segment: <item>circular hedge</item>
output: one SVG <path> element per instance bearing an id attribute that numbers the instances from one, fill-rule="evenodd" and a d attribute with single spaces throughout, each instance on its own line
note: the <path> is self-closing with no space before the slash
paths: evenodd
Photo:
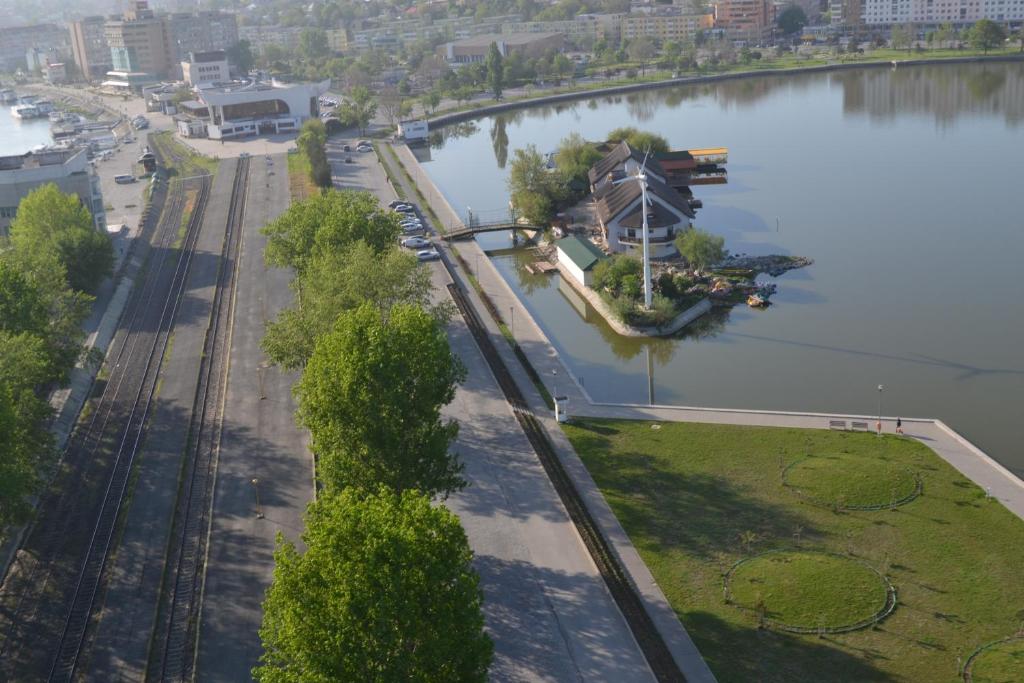
<path id="1" fill-rule="evenodd" d="M 921 493 L 922 485 L 917 473 L 903 465 L 877 457 L 844 453 L 815 456 L 811 455 L 794 462 L 783 471 L 783 484 L 796 494 L 817 505 L 847 510 L 877 510 L 893 508 L 910 502 Z"/>
<path id="2" fill-rule="evenodd" d="M 964 667 L 963 676 L 965 681 L 973 683 L 1006 683 L 1012 681 L 1024 681 L 1024 637 L 1016 636 L 983 646 L 974 652 L 968 659 Z"/>
<path id="3" fill-rule="evenodd" d="M 768 552 L 736 563 L 725 576 L 726 598 L 738 607 L 754 614 L 760 622 L 782 630 L 803 633 L 825 632 L 832 633 L 854 630 L 868 626 L 887 616 L 895 606 L 896 598 L 895 590 L 881 574 L 864 562 L 828 552 L 792 550 Z"/>

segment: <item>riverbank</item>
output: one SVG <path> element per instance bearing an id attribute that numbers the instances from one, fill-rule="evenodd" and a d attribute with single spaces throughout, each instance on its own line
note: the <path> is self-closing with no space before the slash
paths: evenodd
<path id="1" fill-rule="evenodd" d="M 894 57 L 819 64 L 786 66 L 781 68 L 764 67 L 746 70 L 703 75 L 696 75 L 644 80 L 633 79 L 590 84 L 582 88 L 571 88 L 534 96 L 530 95 L 483 106 L 469 105 L 429 116 L 428 123 L 431 130 L 492 115 L 540 105 L 561 103 L 601 96 L 624 94 L 684 85 L 696 85 L 769 76 L 779 76 L 835 72 L 859 69 L 878 69 L 948 64 L 966 64 L 986 62 L 1015 62 L 1024 61 L 1024 54 L 1013 52 L 998 54 L 942 57 L 930 56 L 926 53 L 919 58 L 908 54 L 898 59 Z"/>

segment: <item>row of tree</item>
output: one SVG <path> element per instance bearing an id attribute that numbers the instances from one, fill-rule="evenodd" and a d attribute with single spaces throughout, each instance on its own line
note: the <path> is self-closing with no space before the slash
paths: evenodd
<path id="1" fill-rule="evenodd" d="M 0 238 L 0 526 L 27 521 L 31 512 L 30 498 L 38 492 L 42 480 L 54 457 L 53 440 L 48 427 L 52 413 L 47 397 L 50 391 L 66 382 L 73 367 L 82 355 L 84 334 L 80 326 L 88 314 L 93 292 L 112 270 L 113 254 L 108 237 L 94 229 L 92 217 L 75 195 L 63 195 L 55 185 L 46 185 L 33 191 L 21 201 L 8 238 Z"/>
<path id="2" fill-rule="evenodd" d="M 303 552 L 279 538 L 273 583 L 267 592 L 261 636 L 265 651 L 254 673 L 258 681 L 363 680 L 439 680 L 484 681 L 492 654 L 492 643 L 483 630 L 481 595 L 468 542 L 456 516 L 431 501 L 463 488 L 462 465 L 450 449 L 459 429 L 456 422 L 443 419 L 440 411 L 452 398 L 465 370 L 449 348 L 444 327 L 451 309 L 432 305 L 429 273 L 396 245 L 400 230 L 395 213 L 383 211 L 371 194 L 332 190 L 296 204 L 267 227 L 266 259 L 270 265 L 292 268 L 296 302 L 269 325 L 262 346 L 276 365 L 302 371 L 296 389 L 299 422 L 309 430 L 321 495 L 307 510 Z"/>
<path id="3" fill-rule="evenodd" d="M 296 141 L 297 149 L 308 159 L 310 166 L 310 178 L 315 185 L 322 188 L 326 188 L 332 186 L 332 173 L 326 154 L 327 131 L 324 123 L 318 119 L 310 119 L 303 124 Z"/>

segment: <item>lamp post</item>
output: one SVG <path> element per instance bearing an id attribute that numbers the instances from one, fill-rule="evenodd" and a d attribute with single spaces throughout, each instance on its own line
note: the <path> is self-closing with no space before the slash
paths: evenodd
<path id="1" fill-rule="evenodd" d="M 252 478 L 251 483 L 253 484 L 255 493 L 256 509 L 256 519 L 263 519 L 264 517 L 261 507 L 260 503 L 259 494 L 259 487 L 258 489 L 259 481 L 257 478 Z"/>
<path id="2" fill-rule="evenodd" d="M 881 437 L 882 431 L 882 394 L 884 386 L 880 383 L 877 387 L 878 395 L 878 412 L 877 433 L 878 437 Z"/>
<path id="3" fill-rule="evenodd" d="M 553 386 L 553 397 L 557 402 L 557 373 L 558 375 L 557 369 L 552 368 Z"/>

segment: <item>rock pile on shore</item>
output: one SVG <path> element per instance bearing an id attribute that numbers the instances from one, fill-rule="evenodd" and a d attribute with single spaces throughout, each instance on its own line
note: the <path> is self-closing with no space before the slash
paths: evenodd
<path id="1" fill-rule="evenodd" d="M 761 256 L 750 256 L 741 254 L 739 255 L 731 255 L 718 266 L 722 268 L 747 269 L 760 273 L 764 273 L 773 277 L 777 277 L 790 270 L 801 268 L 812 264 L 813 260 L 808 257 L 775 255 Z"/>

